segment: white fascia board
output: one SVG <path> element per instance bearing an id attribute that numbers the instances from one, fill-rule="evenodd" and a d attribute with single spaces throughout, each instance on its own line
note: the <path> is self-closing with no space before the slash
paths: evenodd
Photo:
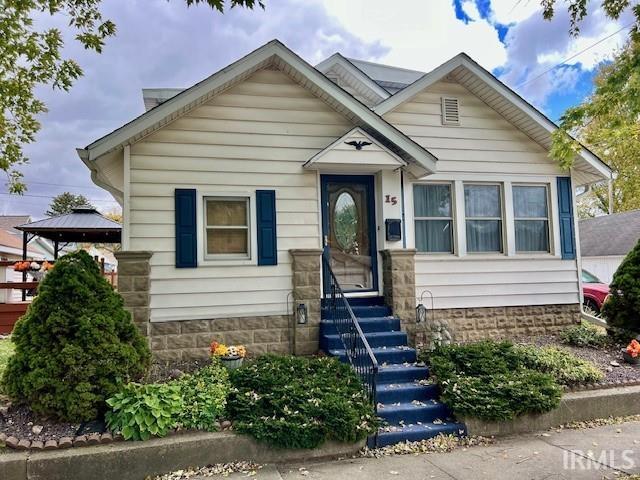
<path id="1" fill-rule="evenodd" d="M 343 89 L 334 83 L 276 39 L 263 46 L 190 88 L 145 113 L 111 133 L 84 148 L 89 162 L 109 151 L 127 143 L 137 135 L 155 126 L 177 111 L 189 106 L 216 88 L 230 82 L 243 73 L 276 56 L 303 75 L 309 82 L 345 107 L 364 122 L 421 164 L 427 171 L 436 172 L 437 157 L 409 138 Z"/>
<path id="2" fill-rule="evenodd" d="M 100 173 L 95 163 L 89 159 L 89 153 L 88 149 L 77 148 L 76 151 L 79 157 L 91 172 L 91 179 L 93 183 L 109 192 L 122 207 L 123 204 L 123 192 L 117 189 L 100 177 Z"/>
<path id="3" fill-rule="evenodd" d="M 494 76 L 478 64 L 465 53 L 460 53 L 451 59 L 425 75 L 413 83 L 373 108 L 375 112 L 382 116 L 413 97 L 429 86 L 443 78 L 457 68 L 463 66 L 478 77 L 526 115 L 532 119 L 551 134 L 557 130 L 558 126 L 520 96 L 501 82 Z M 579 156 L 600 173 L 605 180 L 611 178 L 612 170 L 594 154 L 582 146 Z"/>
<path id="4" fill-rule="evenodd" d="M 366 88 L 372 91 L 375 95 L 379 97 L 379 101 L 385 100 L 390 96 L 389 92 L 379 85 L 372 79 L 368 76 L 360 69 L 339 53 L 335 53 L 315 66 L 316 69 L 323 73 L 327 73 L 335 64 L 339 65 L 360 81 Z"/>

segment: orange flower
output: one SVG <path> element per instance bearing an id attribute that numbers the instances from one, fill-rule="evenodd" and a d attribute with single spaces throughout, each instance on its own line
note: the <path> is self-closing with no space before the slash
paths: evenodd
<path id="1" fill-rule="evenodd" d="M 640 354 L 640 344 L 637 340 L 633 339 L 627 347 L 626 352 L 633 358 L 637 358 Z"/>
<path id="2" fill-rule="evenodd" d="M 211 342 L 210 347 L 210 353 L 212 356 L 217 348 L 218 348 L 219 344 L 218 342 L 214 340 L 214 341 Z"/>

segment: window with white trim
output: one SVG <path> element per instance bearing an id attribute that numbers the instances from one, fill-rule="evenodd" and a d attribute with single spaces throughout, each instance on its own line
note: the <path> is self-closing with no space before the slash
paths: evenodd
<path id="1" fill-rule="evenodd" d="M 470 184 L 464 183 L 465 219 L 467 251 L 473 253 L 503 253 L 503 232 L 502 197 L 501 184 Z"/>
<path id="2" fill-rule="evenodd" d="M 415 245 L 417 251 L 431 253 L 454 253 L 453 236 L 452 191 L 451 184 L 416 184 L 414 190 Z"/>
<path id="3" fill-rule="evenodd" d="M 516 252 L 550 252 L 549 231 L 549 220 L 548 199 L 549 195 L 547 185 L 513 185 L 513 201 L 515 230 Z"/>
<path id="4" fill-rule="evenodd" d="M 249 197 L 205 197 L 204 202 L 205 258 L 250 258 L 250 218 Z"/>

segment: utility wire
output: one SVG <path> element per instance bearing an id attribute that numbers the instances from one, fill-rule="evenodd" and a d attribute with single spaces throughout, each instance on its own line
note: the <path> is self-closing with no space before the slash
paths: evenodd
<path id="1" fill-rule="evenodd" d="M 23 197 L 42 198 L 47 198 L 52 199 L 56 197 L 52 195 L 42 195 L 26 194 L 18 195 L 20 194 L 15 194 L 0 192 L 0 195 L 10 196 L 13 198 L 18 199 Z M 93 202 L 118 203 L 114 200 L 98 199 L 87 199 L 88 201 Z"/>
<path id="2" fill-rule="evenodd" d="M 516 86 L 517 89 L 532 82 L 537 80 L 550 72 L 558 67 L 563 65 L 569 61 L 584 53 L 594 47 L 614 36 L 624 30 L 633 26 L 635 22 L 631 22 L 631 23 L 627 25 L 622 27 L 608 36 L 604 37 L 593 44 L 587 47 L 573 55 L 569 57 L 560 63 L 546 70 L 535 77 L 524 82 Z"/>

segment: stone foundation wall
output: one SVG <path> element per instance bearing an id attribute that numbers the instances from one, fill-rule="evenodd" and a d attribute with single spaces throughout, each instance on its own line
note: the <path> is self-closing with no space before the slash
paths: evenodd
<path id="1" fill-rule="evenodd" d="M 290 334 L 291 328 L 291 317 L 287 315 L 278 316 L 247 317 L 204 320 L 186 320 L 162 322 L 151 322 L 149 328 L 150 334 L 149 338 L 152 351 L 155 358 L 161 361 L 197 360 L 206 359 L 209 355 L 209 346 L 213 340 L 223 343 L 232 345 L 241 344 L 247 346 L 248 354 L 252 356 L 268 353 L 291 354 Z"/>
<path id="2" fill-rule="evenodd" d="M 485 339 L 512 339 L 517 337 L 556 333 L 570 325 L 578 323 L 580 319 L 580 304 L 551 304 L 553 305 L 475 308 L 459 309 L 438 309 L 428 313 L 428 321 L 416 326 L 415 321 L 410 325 L 402 326 L 411 332 L 410 336 L 416 344 L 428 345 L 432 338 L 433 332 L 444 329 L 449 331 L 456 342 L 470 342 Z"/>

